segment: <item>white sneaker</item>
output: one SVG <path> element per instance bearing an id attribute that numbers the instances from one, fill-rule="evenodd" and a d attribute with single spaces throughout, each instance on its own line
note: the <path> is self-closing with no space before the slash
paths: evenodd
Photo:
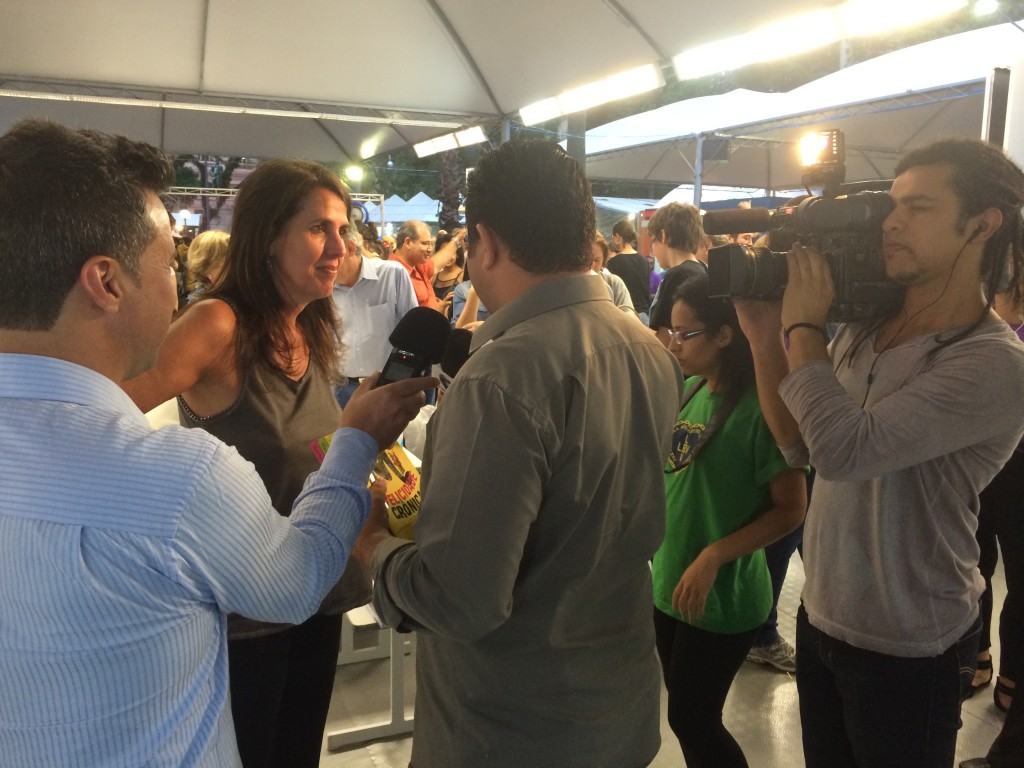
<path id="1" fill-rule="evenodd" d="M 795 649 L 784 639 L 780 638 L 778 642 L 768 646 L 753 646 L 745 659 L 749 661 L 770 666 L 780 671 L 791 673 L 796 671 L 796 656 Z"/>

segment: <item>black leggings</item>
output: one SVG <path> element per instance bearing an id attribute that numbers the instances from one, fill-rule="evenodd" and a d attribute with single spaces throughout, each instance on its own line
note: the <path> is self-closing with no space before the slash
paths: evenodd
<path id="1" fill-rule="evenodd" d="M 1006 465 L 980 495 L 981 508 L 977 536 L 981 549 L 979 568 L 987 586 L 981 598 L 982 631 L 979 650 L 988 650 L 991 644 L 993 601 L 991 579 L 996 567 L 998 551 L 1002 551 L 1007 592 L 999 619 L 1001 657 L 998 665 L 1000 674 L 1018 683 L 1024 682 L 1024 660 L 1020 657 L 1024 648 L 1024 453 L 1016 450 Z"/>
<path id="2" fill-rule="evenodd" d="M 328 616 L 317 614 L 302 624 L 266 636 L 229 641 L 229 668 L 232 710 L 239 750 L 244 768 L 317 768 L 320 762 L 324 729 L 332 693 L 340 641 L 341 615 Z"/>
<path id="3" fill-rule="evenodd" d="M 748 764 L 740 747 L 724 725 L 722 718 L 723 707 L 732 682 L 752 645 L 757 629 L 731 635 L 714 633 L 699 629 L 655 609 L 654 616 L 657 648 L 668 693 L 668 723 L 679 741 L 688 768 L 747 768 Z"/>

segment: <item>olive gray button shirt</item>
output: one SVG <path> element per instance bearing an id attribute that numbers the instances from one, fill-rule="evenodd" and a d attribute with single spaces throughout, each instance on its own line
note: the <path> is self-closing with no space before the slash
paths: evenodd
<path id="1" fill-rule="evenodd" d="M 411 762 L 419 768 L 582 766 L 593 768 L 647 764 L 659 750 L 660 673 L 654 646 L 649 560 L 662 540 L 664 525 L 663 467 L 680 398 L 682 376 L 675 361 L 650 331 L 614 307 L 604 283 L 588 274 L 557 279 L 535 286 L 492 315 L 474 336 L 472 355 L 445 395 L 429 426 L 423 473 L 424 492 L 414 545 L 392 538 L 377 548 L 375 608 L 393 626 L 418 630 L 416 719 Z"/>

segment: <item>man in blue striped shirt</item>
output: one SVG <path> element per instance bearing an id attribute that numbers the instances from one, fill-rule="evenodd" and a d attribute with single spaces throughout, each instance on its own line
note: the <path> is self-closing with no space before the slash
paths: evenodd
<path id="1" fill-rule="evenodd" d="M 423 401 L 422 390 L 437 381 L 419 378 L 371 390 L 375 376 L 353 395 L 321 470 L 311 475 L 289 519 L 276 513 L 252 465 L 203 430 L 152 429 L 118 384 L 150 367 L 175 310 L 174 249 L 166 211 L 158 196 L 173 179 L 172 166 L 158 149 L 125 139 L 29 120 L 0 138 L 0 576 L 0 763 L 15 766 L 239 766 L 228 699 L 225 616 L 230 611 L 266 621 L 299 623 L 315 611 L 326 592 L 338 580 L 371 503 L 365 484 L 379 447 L 392 443 Z"/>

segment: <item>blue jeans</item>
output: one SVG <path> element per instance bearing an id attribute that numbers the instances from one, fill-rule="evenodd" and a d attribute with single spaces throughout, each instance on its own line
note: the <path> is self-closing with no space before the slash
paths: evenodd
<path id="1" fill-rule="evenodd" d="M 806 768 L 952 768 L 957 734 L 960 724 L 960 704 L 973 678 L 981 624 L 980 616 L 965 636 L 939 656 L 922 658 L 897 657 L 859 649 L 813 628 L 802 605 L 797 616 L 797 682 Z"/>
<path id="2" fill-rule="evenodd" d="M 980 510 L 976 534 L 981 550 L 979 568 L 987 586 L 981 598 L 981 612 L 984 623 L 979 650 L 984 651 L 990 649 L 993 606 L 992 578 L 1001 551 L 1007 588 L 998 623 L 1000 645 L 999 674 L 1013 681 L 1024 680 L 1024 453 L 1016 450 L 1007 463 L 980 495 Z"/>
<path id="3" fill-rule="evenodd" d="M 358 388 L 359 384 L 358 380 L 347 379 L 334 388 L 334 393 L 336 400 L 341 408 L 344 408 L 354 391 Z"/>
<path id="4" fill-rule="evenodd" d="M 778 628 L 778 604 L 783 586 L 788 572 L 788 568 L 791 557 L 801 544 L 804 527 L 802 523 L 798 528 L 780 539 L 765 547 L 766 564 L 771 578 L 773 597 L 772 607 L 768 618 L 755 635 L 754 646 L 763 647 L 771 646 L 778 642 L 781 638 Z"/>
<path id="5" fill-rule="evenodd" d="M 771 579 L 773 594 L 772 608 L 766 621 L 758 631 L 754 641 L 754 647 L 768 647 L 778 643 L 781 637 L 778 631 L 777 608 L 781 593 L 788 571 L 789 562 L 794 552 L 799 550 L 802 558 L 802 542 L 804 527 L 802 523 L 798 528 L 765 548 L 766 563 Z M 806 483 L 808 501 L 811 495 L 815 473 L 813 469 L 807 474 Z"/>

